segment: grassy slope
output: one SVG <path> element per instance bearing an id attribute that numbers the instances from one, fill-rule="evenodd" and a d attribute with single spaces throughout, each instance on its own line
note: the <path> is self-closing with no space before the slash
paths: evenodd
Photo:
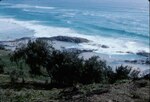
<path id="1" fill-rule="evenodd" d="M 0 74 L 0 102 L 58 102 L 56 101 L 65 102 L 149 102 L 150 82 L 147 80 L 141 80 L 133 82 L 128 80 L 124 81 L 118 82 L 112 85 L 95 84 L 87 85 L 83 85 L 85 86 L 80 85 L 75 88 L 53 88 L 55 87 L 48 88 L 50 87 L 45 84 L 45 78 L 41 77 L 34 78 L 34 79 L 28 76 L 29 77 L 24 80 L 26 80 L 25 84 L 13 84 L 13 85 L 10 83 L 10 79 L 8 73 L 15 69 L 16 70 L 18 70 L 16 64 L 9 61 L 9 51 L 6 51 L 0 50 L 0 56 L 6 65 L 5 70 L 5 74 Z M 28 69 L 25 65 L 24 68 L 27 75 L 27 73 Z"/>

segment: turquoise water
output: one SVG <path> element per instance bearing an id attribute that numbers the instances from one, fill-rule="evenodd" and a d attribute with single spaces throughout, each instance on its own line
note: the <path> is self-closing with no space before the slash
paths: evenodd
<path id="1" fill-rule="evenodd" d="M 24 24 L 26 28 L 34 32 L 30 34 L 21 33 L 20 32 L 21 36 L 17 36 L 19 35 L 14 33 L 9 34 L 8 33 L 6 37 L 0 29 L 0 40 L 6 40 L 12 38 L 24 37 L 29 36 L 41 36 L 39 33 L 43 31 L 44 32 L 43 36 L 53 36 L 52 33 L 59 33 L 55 35 L 66 35 L 64 34 L 75 36 L 80 35 L 89 38 L 89 36 L 92 36 L 91 40 L 95 41 L 95 43 L 103 43 L 111 47 L 111 51 L 115 49 L 115 51 L 123 51 L 123 50 L 135 52 L 141 50 L 148 51 L 149 41 L 149 25 L 148 23 L 149 19 L 148 3 L 147 1 L 139 0 L 132 2 L 128 0 L 127 1 L 111 0 L 83 0 L 72 1 L 68 0 L 41 0 L 43 1 L 37 0 L 5 0 L 0 3 L 0 16 L 4 18 L 1 19 L 13 19 L 13 23 L 15 23 L 15 20 L 20 21 L 22 25 Z M 31 27 L 31 25 L 25 22 L 33 22 L 41 26 L 36 27 Z M 47 28 L 42 28 L 42 26 L 53 27 L 53 29 Z M 86 47 L 91 47 L 90 45 Z"/>

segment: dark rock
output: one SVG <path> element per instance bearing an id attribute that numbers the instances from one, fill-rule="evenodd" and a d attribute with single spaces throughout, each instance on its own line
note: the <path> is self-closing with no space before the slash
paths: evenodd
<path id="1" fill-rule="evenodd" d="M 88 42 L 90 41 L 84 38 L 75 37 L 61 36 L 54 36 L 56 37 L 44 38 L 46 37 L 40 38 L 38 39 L 47 40 L 52 40 L 53 41 L 54 40 L 67 42 L 78 43 L 83 43 Z"/>
<path id="2" fill-rule="evenodd" d="M 146 59 L 145 65 L 146 64 L 150 64 L 150 59 Z"/>
<path id="3" fill-rule="evenodd" d="M 124 60 L 124 62 L 137 64 L 150 64 L 150 60 L 146 59 L 147 60 Z"/>
<path id="4" fill-rule="evenodd" d="M 19 39 L 13 40 L 16 41 L 20 41 L 27 40 L 31 40 L 31 38 L 29 37 L 24 37 Z"/>
<path id="5" fill-rule="evenodd" d="M 125 62 L 132 63 L 137 63 L 139 61 L 135 60 L 125 60 Z"/>
<path id="6" fill-rule="evenodd" d="M 65 50 L 71 52 L 75 52 L 80 54 L 81 53 L 88 52 L 92 52 L 96 50 L 92 49 L 84 49 L 72 48 L 67 48 L 69 49 L 64 48 L 63 50 Z"/>
<path id="7" fill-rule="evenodd" d="M 115 51 L 118 53 L 125 53 L 122 51 Z"/>
<path id="8" fill-rule="evenodd" d="M 135 54 L 133 52 L 128 51 L 125 53 L 131 54 Z"/>
<path id="9" fill-rule="evenodd" d="M 150 57 L 150 53 L 143 51 L 139 52 L 136 53 L 136 54 L 141 56 Z"/>
<path id="10" fill-rule="evenodd" d="M 103 48 L 109 48 L 109 46 L 105 45 L 100 46 Z"/>

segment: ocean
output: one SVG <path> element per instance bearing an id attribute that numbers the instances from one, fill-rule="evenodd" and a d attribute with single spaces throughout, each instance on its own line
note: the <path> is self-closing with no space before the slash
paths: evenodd
<path id="1" fill-rule="evenodd" d="M 135 53 L 141 51 L 149 52 L 149 17 L 148 0 L 136 0 L 132 1 L 126 0 L 127 1 L 119 0 L 78 0 L 74 1 L 68 0 L 2 0 L 0 3 L 0 41 L 12 40 L 24 37 L 48 37 L 61 35 L 63 36 L 84 37 L 92 41 L 89 43 L 78 44 L 80 45 L 78 47 L 86 49 L 97 49 L 96 52 L 101 53 L 113 55 L 126 55 L 130 52 Z M 105 49 L 100 48 L 99 45 L 104 45 L 102 44 L 109 46 L 109 48 Z M 72 47 L 77 47 L 75 46 L 69 46 Z"/>

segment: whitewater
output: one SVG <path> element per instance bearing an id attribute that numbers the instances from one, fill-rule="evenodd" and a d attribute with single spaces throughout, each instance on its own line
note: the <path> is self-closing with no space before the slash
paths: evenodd
<path id="1" fill-rule="evenodd" d="M 149 16 L 147 4 L 143 6 L 137 7 L 119 7 L 116 5 L 109 7 L 104 5 L 87 7 L 82 7 L 82 3 L 78 3 L 78 5 L 74 6 L 70 6 L 65 5 L 65 6 L 54 4 L 47 2 L 45 4 L 41 4 L 41 2 L 36 4 L 20 2 L 14 3 L 10 0 L 7 2 L 0 2 L 0 41 L 5 41 L 12 40 L 24 37 L 33 37 L 31 38 L 42 37 L 63 36 L 80 37 L 85 38 L 91 41 L 88 43 L 82 43 L 77 46 L 68 46 L 72 48 L 76 47 L 86 49 L 98 49 L 94 52 L 113 55 L 123 54 L 124 55 L 130 54 L 126 52 L 136 53 L 142 51 L 149 52 L 149 31 L 148 16 Z M 106 45 L 110 48 L 105 49 L 98 47 L 101 45 Z"/>

